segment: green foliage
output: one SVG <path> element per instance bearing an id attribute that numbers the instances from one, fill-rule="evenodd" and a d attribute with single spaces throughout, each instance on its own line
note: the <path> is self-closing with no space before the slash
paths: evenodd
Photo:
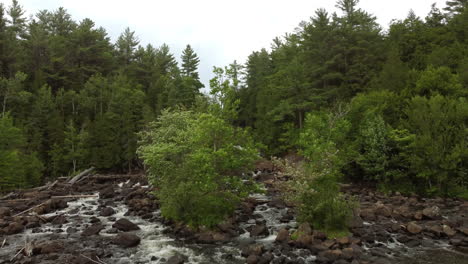
<path id="1" fill-rule="evenodd" d="M 346 232 L 348 224 L 352 216 L 353 209 L 356 205 L 354 201 L 348 199 L 340 192 L 337 180 L 341 178 L 341 168 L 346 161 L 346 156 L 339 153 L 344 149 L 344 145 L 350 126 L 349 122 L 345 119 L 343 113 L 337 114 L 333 114 L 317 113 L 307 115 L 304 129 L 300 136 L 299 144 L 302 149 L 302 153 L 307 159 L 307 164 L 296 166 L 304 166 L 303 169 L 285 172 L 292 175 L 292 179 L 288 184 L 288 197 L 298 206 L 298 220 L 302 222 L 308 222 L 315 228 L 322 230 L 328 233 Z"/>
<path id="2" fill-rule="evenodd" d="M 466 188 L 467 177 L 468 173 L 466 166 L 468 155 L 467 129 L 468 115 L 468 105 L 465 99 L 456 99 L 448 98 L 438 95 L 430 98 L 414 97 L 410 102 L 406 111 L 408 118 L 406 124 L 407 130 L 416 136 L 410 146 L 410 153 L 408 153 L 411 169 L 414 174 L 423 184 L 423 189 L 429 193 L 447 195 L 451 195 L 451 188 L 455 186 L 460 186 Z"/>
<path id="3" fill-rule="evenodd" d="M 164 111 L 157 121 L 151 124 L 149 130 L 141 134 L 139 154 L 149 168 L 150 180 L 158 189 L 155 193 L 160 200 L 162 214 L 166 218 L 182 222 L 194 227 L 206 226 L 211 227 L 223 221 L 226 216 L 232 214 L 240 199 L 245 197 L 254 187 L 243 182 L 240 175 L 250 167 L 257 157 L 253 143 L 245 131 L 233 127 L 221 118 L 211 114 L 199 114 L 188 111 Z"/>
<path id="4" fill-rule="evenodd" d="M 42 171 L 42 165 L 34 153 L 28 154 L 24 148 L 26 143 L 22 134 L 22 131 L 14 126 L 12 118 L 7 115 L 0 118 L 0 191 L 4 191 L 17 188 L 24 188 L 33 186 L 40 182 Z"/>
<path id="5" fill-rule="evenodd" d="M 311 191 L 303 193 L 299 198 L 302 202 L 299 207 L 298 221 L 311 223 L 314 228 L 324 231 L 328 233 L 333 232 L 342 232 L 347 230 L 347 227 L 353 215 L 353 208 L 356 207 L 356 202 L 348 200 L 339 191 L 339 187 L 335 180 L 331 177 L 323 176 L 325 177 L 318 177 L 311 182 L 312 187 Z"/>
<path id="6" fill-rule="evenodd" d="M 361 166 L 365 173 L 364 178 L 378 181 L 379 182 L 384 183 L 388 181 L 386 174 L 388 170 L 389 154 L 390 150 L 388 144 L 389 130 L 381 116 L 371 112 L 368 112 L 366 118 L 362 123 L 357 141 L 359 145 L 359 152 L 360 154 L 357 158 L 357 164 Z"/>

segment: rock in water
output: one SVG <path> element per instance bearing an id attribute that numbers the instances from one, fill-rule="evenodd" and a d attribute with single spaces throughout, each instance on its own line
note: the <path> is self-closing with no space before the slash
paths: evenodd
<path id="1" fill-rule="evenodd" d="M 84 236 L 98 235 L 100 231 L 104 229 L 104 226 L 100 224 L 94 224 L 84 230 L 81 235 Z"/>
<path id="2" fill-rule="evenodd" d="M 140 239 L 137 235 L 129 233 L 120 233 L 113 239 L 113 243 L 122 247 L 128 248 L 130 247 L 134 247 L 140 244 Z"/>
<path id="3" fill-rule="evenodd" d="M 283 228 L 284 229 L 281 229 L 278 233 L 276 238 L 275 241 L 280 243 L 285 242 L 287 242 L 289 238 L 289 232 L 288 230 Z"/>
<path id="4" fill-rule="evenodd" d="M 100 216 L 107 217 L 112 215 L 115 214 L 115 210 L 113 208 L 109 207 L 106 207 L 102 209 L 100 213 Z"/>
<path id="5" fill-rule="evenodd" d="M 261 236 L 265 236 L 269 235 L 269 232 L 267 226 L 263 224 L 259 225 L 256 225 L 250 232 L 250 236 L 252 237 Z"/>
<path id="6" fill-rule="evenodd" d="M 113 227 L 125 232 L 137 230 L 141 229 L 137 226 L 137 225 L 128 220 L 129 219 L 122 218 L 115 222 L 112 226 Z"/>

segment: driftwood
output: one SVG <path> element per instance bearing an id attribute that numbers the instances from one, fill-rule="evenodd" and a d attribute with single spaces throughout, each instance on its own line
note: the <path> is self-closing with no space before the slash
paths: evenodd
<path id="1" fill-rule="evenodd" d="M 3 241 L 3 242 L 0 248 L 3 248 L 6 243 L 6 237 Z"/>
<path id="2" fill-rule="evenodd" d="M 93 175 L 95 176 L 91 176 L 87 177 L 90 179 L 97 180 L 112 180 L 123 179 L 127 179 L 133 177 L 132 175 Z"/>
<path id="3" fill-rule="evenodd" d="M 10 260 L 11 263 L 20 253 L 24 251 L 25 247 L 21 248 Z"/>
<path id="4" fill-rule="evenodd" d="M 30 242 L 28 235 L 26 238 L 24 247 L 21 248 L 10 260 L 11 263 L 16 257 L 22 253 L 24 253 L 24 255 L 29 257 L 33 255 L 34 244 L 31 240 Z"/>
<path id="5" fill-rule="evenodd" d="M 80 180 L 81 178 L 86 176 L 94 170 L 94 167 L 90 167 L 92 168 L 87 169 L 84 171 L 73 177 L 68 183 L 72 185 Z"/>
<path id="6" fill-rule="evenodd" d="M 26 236 L 25 244 L 24 249 L 24 254 L 29 257 L 33 255 L 33 251 L 35 246 L 33 241 L 30 241 L 30 240 L 29 236 Z"/>
<path id="7" fill-rule="evenodd" d="M 97 198 L 100 196 L 96 195 L 68 195 L 64 196 L 52 196 L 51 199 L 71 199 L 88 198 Z"/>
<path id="8" fill-rule="evenodd" d="M 16 195 L 14 194 L 16 193 L 12 192 L 6 195 L 1 198 L 0 199 L 1 200 L 5 200 L 10 198 Z"/>
<path id="9" fill-rule="evenodd" d="M 22 202 L 29 201 L 32 199 L 13 199 L 11 200 L 0 200 L 0 203 L 5 202 L 3 203 L 7 203 Z"/>
<path id="10" fill-rule="evenodd" d="M 45 204 L 46 203 L 43 203 L 39 204 L 30 208 L 19 213 L 12 216 L 15 217 L 21 215 L 30 211 L 36 208 Z"/>
<path id="11" fill-rule="evenodd" d="M 106 263 L 102 261 L 96 256 L 98 259 L 98 261 L 96 261 L 82 254 L 80 254 L 81 256 L 85 258 L 94 263 L 101 264 L 106 264 Z"/>

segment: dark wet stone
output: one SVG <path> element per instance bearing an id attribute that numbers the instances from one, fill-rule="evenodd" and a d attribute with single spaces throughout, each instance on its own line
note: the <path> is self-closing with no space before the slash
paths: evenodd
<path id="1" fill-rule="evenodd" d="M 100 224 L 94 224 L 84 230 L 81 235 L 84 236 L 98 235 L 100 231 L 104 229 L 104 226 Z"/>
<path id="2" fill-rule="evenodd" d="M 262 224 L 254 226 L 250 232 L 250 236 L 253 237 L 261 236 L 265 236 L 269 235 L 269 232 L 267 226 L 265 224 Z"/>
<path id="3" fill-rule="evenodd" d="M 166 264 L 184 264 L 186 261 L 186 257 L 180 255 L 176 255 L 171 257 L 167 260 Z"/>
<path id="4" fill-rule="evenodd" d="M 107 217 L 112 215 L 115 214 L 115 210 L 113 208 L 109 207 L 107 207 L 103 208 L 100 212 L 100 216 Z"/>
<path id="5" fill-rule="evenodd" d="M 113 227 L 125 232 L 137 230 L 141 229 L 138 226 L 127 219 L 126 218 L 122 218 L 115 222 L 112 226 Z"/>
<path id="6" fill-rule="evenodd" d="M 138 246 L 141 240 L 137 235 L 130 233 L 120 233 L 113 239 L 113 243 L 122 247 L 129 248 L 129 247 L 133 247 Z"/>

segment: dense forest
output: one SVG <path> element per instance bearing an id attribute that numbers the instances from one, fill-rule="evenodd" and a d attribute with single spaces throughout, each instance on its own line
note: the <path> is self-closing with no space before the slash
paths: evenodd
<path id="1" fill-rule="evenodd" d="M 200 60 L 189 44 L 183 52 L 179 64 L 168 46 L 140 46 L 136 33 L 127 28 L 113 44 L 104 28 L 97 27 L 92 20 L 74 21 L 65 9 L 41 11 L 29 20 L 19 3 L 15 0 L 10 7 L 0 6 L 0 96 L 2 108 L 0 123 L 0 190 L 30 187 L 56 177 L 73 174 L 92 166 L 101 171 L 127 172 L 147 166 L 162 191 L 159 198 L 171 206 L 163 207 L 163 213 L 172 218 L 198 225 L 211 225 L 220 221 L 217 214 L 207 217 L 211 208 L 228 208 L 221 215 L 229 213 L 236 205 L 218 201 L 237 201 L 256 186 L 244 186 L 234 175 L 243 171 L 260 155 L 265 158 L 299 152 L 310 164 L 290 187 L 297 202 L 328 199 L 338 208 L 352 206 L 337 193 L 335 181 L 347 181 L 374 186 L 382 190 L 445 196 L 468 196 L 468 102 L 468 1 L 450 0 L 442 10 L 434 6 L 425 18 L 417 17 L 411 10 L 405 20 L 393 20 L 387 31 L 378 24 L 374 16 L 358 7 L 358 0 L 341 0 L 337 2 L 338 14 L 318 9 L 308 21 L 301 22 L 294 32 L 273 39 L 271 48 L 253 52 L 244 65 L 236 62 L 223 68 L 215 68 L 208 95 L 199 90 L 204 87 L 197 72 Z M 180 215 L 177 206 L 185 206 L 194 197 L 202 197 L 204 207 L 193 211 L 193 215 Z M 317 212 L 304 205 L 303 219 L 316 219 Z M 322 188 L 328 193 L 317 198 L 306 183 L 310 179 L 316 190 Z M 190 194 L 176 198 L 174 192 Z"/>

